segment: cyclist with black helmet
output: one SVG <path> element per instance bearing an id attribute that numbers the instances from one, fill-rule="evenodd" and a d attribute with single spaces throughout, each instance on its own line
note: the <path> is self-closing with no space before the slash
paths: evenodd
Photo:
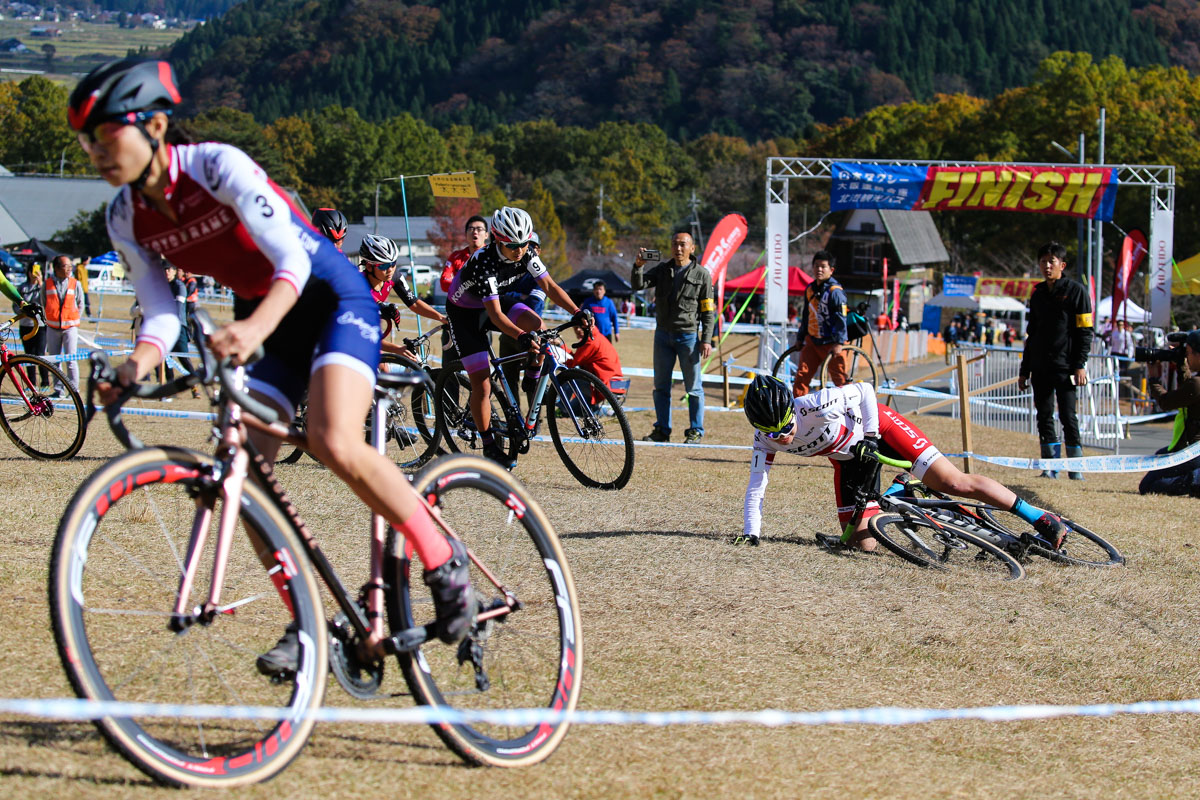
<path id="1" fill-rule="evenodd" d="M 448 322 L 446 317 L 417 296 L 409 286 L 404 276 L 396 273 L 396 261 L 399 256 L 399 251 L 394 241 L 389 238 L 375 234 L 366 234 L 359 248 L 360 266 L 370 285 L 372 295 L 377 302 L 381 317 L 391 320 L 394 325 L 399 323 L 400 313 L 396 304 L 387 302 L 387 298 L 393 289 L 404 304 L 416 314 L 439 323 Z M 381 342 L 382 351 L 400 353 L 411 358 L 415 355 L 402 345 L 396 345 L 385 340 Z"/>
<path id="2" fill-rule="evenodd" d="M 398 467 L 363 440 L 362 425 L 371 404 L 379 354 L 379 314 L 366 280 L 331 242 L 324 238 L 250 157 L 236 147 L 219 143 L 179 144 L 168 141 L 170 113 L 182 99 L 169 62 L 130 60 L 104 64 L 87 75 L 69 95 L 68 121 L 100 176 L 119 190 L 107 210 L 108 234 L 129 270 L 144 317 L 132 354 L 117 369 L 116 385 L 101 384 L 102 401 L 110 404 L 160 362 L 180 327 L 173 297 L 157 262 L 160 256 L 190 272 L 212 276 L 235 292 L 234 320 L 211 336 L 213 353 L 241 363 L 263 346 L 266 356 L 247 367 L 250 389 L 288 420 L 307 389 L 307 435 L 312 451 L 368 505 L 412 541 L 427 570 L 424 577 L 433 594 L 439 637 L 449 642 L 462 638 L 472 623 L 475 607 L 465 547 L 441 535 Z M 271 652 L 259 658 L 259 670 L 279 677 L 294 673 L 302 645 L 291 629 Z M 267 459 L 273 459 L 280 442 L 259 436 L 254 443 Z"/>
<path id="3" fill-rule="evenodd" d="M 492 244 L 475 252 L 454 278 L 448 293 L 447 309 L 454 345 L 471 382 L 470 411 L 482 438 L 484 455 L 511 469 L 514 465 L 505 452 L 494 443 L 490 429 L 490 393 L 487 330 L 496 330 L 517 340 L 524 348 L 533 350 L 533 339 L 528 332 L 543 328 L 542 318 L 529 307 L 514 289 L 526 274 L 533 277 L 540 289 L 558 305 L 570 311 L 579 324 L 592 325 L 590 312 L 580 310 L 565 291 L 551 278 L 545 265 L 538 256 L 531 254 L 529 245 L 534 235 L 532 221 L 528 213 L 519 208 L 503 207 L 493 213 L 490 224 Z M 527 376 L 536 380 L 540 375 L 540 362 L 528 368 Z"/>
<path id="4" fill-rule="evenodd" d="M 338 250 L 342 250 L 342 243 L 346 234 L 347 224 L 346 218 L 339 210 L 330 208 L 319 208 L 312 216 L 312 224 L 321 234 L 334 243 Z"/>
<path id="5" fill-rule="evenodd" d="M 1038 533 L 1058 547 L 1066 530 L 1057 516 L 1030 504 L 992 478 L 960 472 L 917 427 L 895 410 L 878 403 L 872 385 L 862 382 L 827 388 L 817 393 L 794 398 L 791 388 L 773 376 L 758 375 L 747 390 L 744 406 L 747 421 L 756 429 L 753 441 L 750 476 L 745 496 L 743 533 L 737 540 L 753 545 L 759 544 L 762 510 L 769 473 L 777 453 L 827 457 L 834 468 L 834 488 L 840 526 L 846 525 L 852 517 L 857 491 L 872 474 L 876 452 L 913 463 L 912 474 L 935 491 L 985 502 L 1009 510 L 1031 523 Z M 869 552 L 877 546 L 874 538 L 866 535 L 868 519 L 881 511 L 875 502 L 869 503 L 857 528 L 855 545 Z"/>

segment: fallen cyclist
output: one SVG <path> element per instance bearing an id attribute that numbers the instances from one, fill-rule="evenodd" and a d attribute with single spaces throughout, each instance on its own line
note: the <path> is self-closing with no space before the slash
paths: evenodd
<path id="1" fill-rule="evenodd" d="M 834 468 L 834 490 L 840 526 L 851 521 L 857 492 L 868 479 L 878 480 L 875 453 L 913 463 L 912 474 L 930 488 L 946 494 L 982 501 L 1010 511 L 1032 524 L 1037 533 L 1059 549 L 1066 529 L 1057 516 L 1034 506 L 992 478 L 960 472 L 921 431 L 898 412 L 877 402 L 873 387 L 863 382 L 827 388 L 817 393 L 794 398 L 791 389 L 775 377 L 760 375 L 749 385 L 744 404 L 747 421 L 756 429 L 744 505 L 744 529 L 736 542 L 758 545 L 761 533 L 761 520 L 768 475 L 777 453 L 827 457 Z M 869 518 L 881 512 L 877 502 L 869 502 L 854 532 L 851 544 L 864 551 L 873 551 L 878 542 L 866 532 Z"/>

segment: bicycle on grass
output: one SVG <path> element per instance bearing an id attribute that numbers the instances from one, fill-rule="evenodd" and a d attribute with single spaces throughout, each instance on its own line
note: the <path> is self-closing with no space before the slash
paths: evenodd
<path id="1" fill-rule="evenodd" d="M 630 427 L 622 408 L 611 391 L 597 376 L 580 368 L 565 368 L 566 354 L 559 334 L 573 325 L 571 320 L 557 327 L 532 332 L 543 359 L 542 375 L 530 398 L 528 419 L 522 415 L 502 369 L 503 364 L 530 358 L 528 352 L 497 358 L 489 342 L 488 355 L 491 368 L 491 429 L 495 441 L 511 460 L 526 452 L 538 430 L 543 404 L 552 441 L 567 470 L 584 486 L 603 489 L 621 489 L 627 484 L 634 466 L 634 445 Z M 470 382 L 459 361 L 444 364 L 435 386 L 438 441 L 451 451 L 482 451 L 482 440 L 469 408 Z"/>
<path id="2" fill-rule="evenodd" d="M 17 448 L 30 457 L 48 460 L 62 460 L 74 456 L 82 446 L 86 433 L 84 406 L 79 394 L 62 371 L 54 363 L 30 354 L 9 354 L 6 339 L 13 331 L 13 324 L 27 315 L 19 314 L 0 324 L 0 427 Z M 32 338 L 40 325 L 38 317 L 32 317 L 35 326 L 24 339 Z M 45 379 L 41 387 L 37 381 L 39 372 Z M 55 393 L 55 384 L 62 387 L 60 395 Z"/>
<path id="3" fill-rule="evenodd" d="M 933 513 L 915 496 L 906 496 L 898 492 L 882 493 L 876 488 L 880 468 L 885 464 L 904 470 L 912 469 L 912 462 L 895 459 L 876 453 L 874 469 L 857 492 L 853 516 L 840 537 L 816 533 L 817 544 L 831 551 L 850 549 L 854 533 L 869 503 L 876 500 L 882 510 L 867 521 L 870 534 L 896 555 L 919 566 L 938 569 L 969 570 L 983 576 L 1015 581 L 1025 576 L 1025 569 L 1018 559 L 984 535 L 972 518 L 958 514 L 947 506 L 934 506 L 938 513 Z"/>
<path id="4" fill-rule="evenodd" d="M 958 499 L 933 490 L 916 480 L 897 481 L 892 490 L 904 497 L 905 501 L 919 506 L 940 521 L 947 519 L 966 520 L 974 525 L 973 531 L 1023 562 L 1032 554 L 1059 564 L 1094 567 L 1111 567 L 1124 565 L 1125 559 L 1118 549 L 1098 534 L 1065 517 L 1059 517 L 1066 529 L 1063 541 L 1057 549 L 1033 529 L 1032 525 L 1011 511 L 985 503 Z"/>
<path id="5" fill-rule="evenodd" d="M 579 608 L 570 571 L 557 536 L 541 508 L 518 481 L 491 461 L 459 455 L 438 459 L 409 480 L 442 532 L 467 542 L 478 606 L 478 620 L 459 645 L 443 645 L 434 635 L 431 601 L 410 543 L 377 515 L 371 515 L 370 578 L 355 598 L 349 593 L 271 469 L 246 436 L 250 428 L 303 446 L 303 437 L 244 392 L 243 370 L 216 363 L 205 345 L 212 323 L 202 310 L 195 312 L 202 364 L 201 371 L 160 386 L 137 385 L 105 410 L 111 429 L 129 450 L 101 467 L 77 490 L 61 520 L 52 554 L 49 585 L 53 626 L 62 664 L 78 696 L 93 700 L 271 707 L 279 720 L 106 717 L 95 723 L 106 738 L 139 769 L 167 784 L 224 788 L 264 780 L 284 769 L 310 737 L 329 669 L 354 698 L 380 698 L 386 655 L 395 655 L 414 701 L 429 706 L 493 710 L 544 706 L 569 712 L 579 700 L 582 659 Z M 177 446 L 143 447 L 123 425 L 120 406 L 130 397 L 166 397 L 200 383 L 220 386 L 213 456 Z M 432 726 L 444 743 L 471 764 L 515 767 L 537 763 L 552 754 L 567 732 L 568 722 L 529 725 L 455 722 Z M 270 680 L 257 673 L 255 662 L 291 623 L 298 629 L 300 668 L 286 680 Z M 383 374 L 375 395 L 372 441 L 382 450 L 386 415 L 395 388 L 420 382 L 421 376 Z M 97 380 L 112 380 L 103 354 L 94 355 L 89 403 Z M 339 613 L 327 623 L 317 577 L 336 601 Z"/>

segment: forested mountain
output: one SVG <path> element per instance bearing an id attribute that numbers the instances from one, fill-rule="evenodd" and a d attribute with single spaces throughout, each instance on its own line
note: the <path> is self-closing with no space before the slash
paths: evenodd
<path id="1" fill-rule="evenodd" d="M 243 109 L 262 121 L 333 104 L 356 109 L 363 118 L 376 122 L 406 111 L 435 124 L 466 123 L 482 129 L 504 122 L 549 118 L 560 124 L 590 126 L 609 119 L 649 122 L 684 140 L 713 131 L 752 139 L 804 135 L 814 123 L 854 117 L 875 106 L 957 91 L 987 97 L 1030 81 L 1039 61 L 1057 49 L 1117 56 L 1132 67 L 1193 58 L 1196 50 L 1185 0 L 878 0 L 874 3 L 820 0 L 449 0 L 416 4 L 389 0 L 247 0 L 220 18 L 186 35 L 170 53 L 198 110 L 220 106 Z"/>

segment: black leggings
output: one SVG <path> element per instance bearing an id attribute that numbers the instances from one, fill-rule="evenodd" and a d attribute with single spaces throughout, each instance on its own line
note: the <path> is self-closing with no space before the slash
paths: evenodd
<path id="1" fill-rule="evenodd" d="M 1077 396 L 1076 387 L 1072 381 L 1073 372 L 1035 372 L 1030 377 L 1037 417 L 1037 425 L 1040 443 L 1047 444 L 1059 442 L 1053 418 L 1056 396 L 1059 416 L 1063 431 L 1062 442 L 1069 447 L 1081 446 L 1076 412 Z"/>

